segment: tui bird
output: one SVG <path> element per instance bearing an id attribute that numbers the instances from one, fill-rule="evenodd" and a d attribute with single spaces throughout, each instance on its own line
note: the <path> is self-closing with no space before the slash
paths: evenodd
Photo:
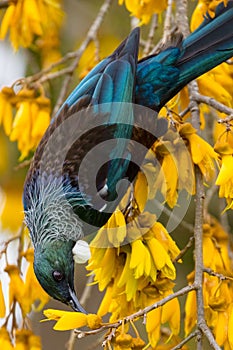
<path id="1" fill-rule="evenodd" d="M 177 44 L 166 48 L 158 54 L 149 56 L 138 61 L 139 28 L 134 29 L 112 54 L 97 65 L 80 83 L 68 97 L 46 131 L 36 151 L 25 181 L 23 198 L 26 224 L 29 229 L 35 251 L 34 258 L 34 269 L 39 282 L 50 296 L 69 305 L 76 311 L 85 312 L 77 299 L 74 288 L 74 264 L 72 250 L 76 242 L 85 235 L 95 231 L 105 224 L 121 199 L 127 188 L 122 185 L 117 190 L 117 184 L 123 179 L 133 181 L 138 171 L 145 152 L 137 152 L 132 141 L 144 145 L 146 149 L 150 148 L 156 139 L 166 132 L 168 123 L 163 119 L 157 119 L 157 112 L 177 93 L 189 82 L 233 56 L 233 1 L 231 0 L 226 7 L 221 3 L 217 8 L 214 20 L 207 14 L 201 26 L 186 38 L 180 40 Z M 93 184 L 88 179 L 95 169 L 95 157 L 89 160 L 84 167 L 82 181 L 80 182 L 79 171 L 83 160 L 96 146 L 100 146 L 101 159 L 106 159 L 98 171 L 95 179 L 96 193 L 93 197 L 90 188 Z M 147 125 L 143 127 L 143 113 L 135 114 L 133 104 L 139 105 L 148 110 Z M 110 148 L 104 146 L 106 141 L 113 144 Z"/>

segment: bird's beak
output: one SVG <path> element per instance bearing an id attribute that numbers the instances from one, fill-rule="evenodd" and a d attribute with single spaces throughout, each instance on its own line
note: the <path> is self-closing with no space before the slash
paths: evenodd
<path id="1" fill-rule="evenodd" d="M 75 291 L 70 288 L 69 287 L 70 297 L 70 301 L 69 299 L 68 303 L 73 309 L 74 310 L 78 312 L 80 312 L 86 314 L 87 314 L 87 311 L 83 308 L 79 302 L 79 301 L 75 293 Z"/>

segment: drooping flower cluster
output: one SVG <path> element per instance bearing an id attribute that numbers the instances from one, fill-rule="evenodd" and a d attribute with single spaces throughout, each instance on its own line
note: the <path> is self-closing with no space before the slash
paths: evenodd
<path id="1" fill-rule="evenodd" d="M 51 34 L 51 30 L 54 33 L 56 38 L 58 37 L 59 29 L 62 23 L 63 13 L 61 9 L 61 5 L 59 0 L 17 0 L 13 1 L 10 1 L 2 20 L 0 28 L 0 39 L 4 39 L 9 31 L 10 35 L 10 39 L 13 47 L 16 51 L 20 46 L 24 47 L 28 47 L 32 44 L 35 37 L 41 37 L 46 38 L 46 36 Z M 51 42 L 52 46 L 55 44 Z"/>
<path id="2" fill-rule="evenodd" d="M 7 135 L 9 136 L 11 141 L 18 141 L 18 148 L 21 153 L 21 160 L 28 156 L 29 152 L 35 149 L 48 126 L 50 121 L 50 100 L 44 96 L 44 93 L 37 94 L 34 89 L 23 88 L 16 94 L 12 88 L 7 87 L 3 87 L 0 93 L 0 124 L 2 124 Z M 14 109 L 16 111 L 14 117 Z"/>

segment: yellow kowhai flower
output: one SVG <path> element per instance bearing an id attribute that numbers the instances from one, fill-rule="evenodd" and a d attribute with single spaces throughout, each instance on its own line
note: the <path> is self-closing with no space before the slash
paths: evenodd
<path id="1" fill-rule="evenodd" d="M 14 349 L 19 350 L 28 350 L 26 349 L 35 350 L 41 350 L 42 348 L 40 337 L 33 334 L 30 330 L 24 329 L 17 329 L 15 333 L 16 343 Z"/>
<path id="2" fill-rule="evenodd" d="M 44 315 L 48 318 L 48 320 L 53 320 L 57 321 L 54 327 L 52 327 L 56 330 L 68 330 L 78 328 L 85 326 L 87 326 L 92 329 L 96 329 L 101 327 L 103 325 L 101 317 L 95 314 L 88 314 L 88 315 L 78 312 L 72 312 L 53 309 L 48 309 L 43 311 Z"/>
<path id="3" fill-rule="evenodd" d="M 13 350 L 14 348 L 11 342 L 9 334 L 6 328 L 5 327 L 1 327 L 0 330 L 0 348 L 6 350 Z"/>
<path id="4" fill-rule="evenodd" d="M 124 1 L 127 9 L 131 14 L 131 16 L 134 16 L 141 20 L 141 24 L 147 24 L 150 20 L 151 16 L 156 13 L 159 14 L 165 10 L 167 6 L 167 0 L 160 0 L 162 1 L 154 0 L 119 0 L 119 4 L 122 5 Z"/>
<path id="5" fill-rule="evenodd" d="M 12 101 L 14 100 L 15 96 L 15 94 L 12 88 L 8 87 L 3 87 L 1 91 L 0 92 L 0 125 L 3 125 L 4 130 L 7 136 L 9 136 L 12 127 L 13 115 Z"/>
<path id="6" fill-rule="evenodd" d="M 15 265 L 7 265 L 5 269 L 5 272 L 7 272 L 10 278 L 9 289 L 9 308 L 11 307 L 12 303 L 16 301 L 19 303 L 23 316 L 27 316 L 25 315 L 30 312 L 31 306 L 30 301 L 29 301 L 24 298 L 25 284 L 20 275 L 20 273 L 19 268 Z"/>
<path id="7" fill-rule="evenodd" d="M 43 289 L 40 285 L 34 273 L 33 264 L 34 256 L 33 249 L 31 248 L 26 251 L 26 252 L 22 254 L 26 259 L 29 263 L 29 265 L 27 269 L 25 281 L 25 286 L 24 297 L 32 307 L 33 311 L 40 311 L 48 302 L 50 298 L 49 296 Z M 40 302 L 36 308 L 34 305 L 34 303 L 39 300 Z"/>
<path id="8" fill-rule="evenodd" d="M 149 173 L 149 184 L 148 195 L 149 199 L 153 199 L 158 191 L 160 191 L 168 205 L 173 208 L 176 204 L 178 199 L 178 191 L 185 189 L 189 194 L 193 195 L 195 191 L 194 172 L 193 163 L 185 141 L 180 136 L 177 132 L 170 130 L 161 141 L 157 142 L 153 145 L 152 149 L 160 165 L 160 167 L 153 162 L 153 158 L 149 152 L 146 157 L 146 162 L 142 169 L 144 171 L 147 177 Z"/>
<path id="9" fill-rule="evenodd" d="M 196 134 L 196 129 L 192 127 L 191 123 L 186 123 L 179 126 L 179 133 L 183 139 L 188 141 L 190 151 L 193 162 L 195 164 L 198 166 L 204 177 L 208 182 L 213 178 L 215 174 L 215 170 L 214 161 L 217 161 L 218 157 L 217 153 L 214 150 L 211 145 L 209 145 L 206 141 Z"/>
<path id="10" fill-rule="evenodd" d="M 5 316 L 6 310 L 4 297 L 2 287 L 2 283 L 0 280 L 0 318 L 3 318 Z"/>
<path id="11" fill-rule="evenodd" d="M 233 137 L 232 130 L 228 132 L 224 133 L 225 138 L 221 137 L 218 140 L 215 145 L 215 149 L 221 156 L 221 166 L 220 171 L 216 180 L 216 185 L 220 186 L 219 191 L 219 197 L 221 198 L 225 197 L 227 201 L 227 205 L 226 209 L 233 209 L 233 181 L 232 177 L 233 167 Z"/>
<path id="12" fill-rule="evenodd" d="M 12 130 L 10 136 L 10 141 L 18 141 L 18 147 L 21 153 L 21 160 L 25 158 L 28 155 L 29 151 L 35 149 L 41 138 L 48 126 L 50 121 L 50 100 L 43 96 L 35 97 L 35 90 L 22 89 L 17 95 L 18 101 L 16 105 L 17 111 L 13 123 Z"/>
<path id="13" fill-rule="evenodd" d="M 216 80 L 215 75 L 212 71 L 209 72 L 204 74 L 200 77 L 197 80 L 200 93 L 204 95 L 212 97 L 219 101 L 227 106 L 231 107 L 232 105 L 232 97 L 231 93 L 227 89 L 227 85 L 226 83 L 226 87 L 219 81 Z M 227 74 L 223 74 L 223 81 L 225 77 L 228 78 Z"/>
<path id="14" fill-rule="evenodd" d="M 60 26 L 63 15 L 59 2 L 54 0 L 18 0 L 10 3 L 5 13 L 1 24 L 0 31 L 0 38 L 3 39 L 5 38 L 8 31 L 10 32 L 10 39 L 13 47 L 16 51 L 19 47 L 19 46 L 28 47 L 32 44 L 35 36 L 42 36 L 43 33 L 47 32 L 54 26 L 58 30 Z"/>
<path id="15" fill-rule="evenodd" d="M 1 225 L 3 229 L 10 229 L 12 233 L 13 232 L 17 232 L 17 231 L 22 224 L 23 218 L 22 192 L 22 188 L 20 186 L 16 185 L 11 185 L 11 186 L 3 188 L 3 195 L 4 197 L 2 201 L 2 208 L 0 208 L 0 219 Z M 14 218 L 12 218 L 11 210 L 13 210 L 15 214 Z"/>

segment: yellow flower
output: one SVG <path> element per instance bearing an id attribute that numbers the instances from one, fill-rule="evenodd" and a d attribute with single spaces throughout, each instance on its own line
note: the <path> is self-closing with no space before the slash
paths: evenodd
<path id="1" fill-rule="evenodd" d="M 152 347 L 155 348 L 155 347 L 157 343 L 160 338 L 160 333 L 161 321 L 162 311 L 161 307 L 153 310 L 147 314 L 146 323 L 146 330 L 148 334 L 149 339 Z"/>
<path id="2" fill-rule="evenodd" d="M 166 9 L 167 5 L 167 0 L 160 0 L 162 1 L 154 0 L 119 0 L 119 4 L 122 5 L 124 1 L 127 9 L 131 14 L 131 16 L 135 16 L 141 20 L 141 24 L 147 24 L 150 20 L 151 16 L 156 13 L 158 14 L 162 12 Z"/>
<path id="3" fill-rule="evenodd" d="M 50 28 L 54 27 L 58 30 L 61 24 L 61 20 L 63 16 L 63 14 L 60 8 L 59 2 L 54 0 L 19 0 L 16 2 L 10 2 L 10 3 L 4 15 L 0 29 L 0 38 L 4 39 L 8 31 L 10 32 L 10 39 L 13 46 L 16 51 L 20 46 L 27 47 L 31 45 L 33 41 L 35 36 L 40 36 L 44 33 L 49 32 Z"/>
<path id="4" fill-rule="evenodd" d="M 17 329 L 16 332 L 15 336 L 16 338 L 16 343 L 14 349 L 19 350 L 29 350 L 27 349 L 34 350 L 41 350 L 42 348 L 40 337 L 37 336 L 33 334 L 30 330 L 24 329 Z"/>
<path id="5" fill-rule="evenodd" d="M 43 96 L 35 97 L 35 90 L 22 89 L 17 95 L 18 102 L 16 103 L 17 111 L 13 123 L 12 132 L 11 130 L 10 139 L 12 141 L 18 141 L 18 147 L 21 153 L 21 160 L 25 158 L 31 150 L 35 149 L 41 138 L 47 128 L 49 124 L 50 118 L 50 100 Z"/>
<path id="6" fill-rule="evenodd" d="M 50 298 L 40 285 L 34 273 L 33 264 L 34 257 L 33 248 L 29 248 L 23 255 L 29 263 L 29 265 L 27 269 L 25 281 L 25 286 L 24 297 L 32 307 L 34 311 L 40 311 L 48 302 Z M 36 308 L 33 304 L 39 300 L 40 302 Z"/>
<path id="7" fill-rule="evenodd" d="M 197 80 L 200 93 L 214 98 L 227 106 L 232 106 L 232 96 L 230 93 L 219 80 L 219 83 L 215 78 L 215 74 L 211 71 L 209 72 L 204 74 L 200 77 Z M 226 74 L 224 74 L 225 78 Z"/>
<path id="8" fill-rule="evenodd" d="M 1 201 L 3 205 L 0 209 L 0 219 L 1 225 L 3 229 L 10 229 L 12 233 L 13 232 L 17 232 L 17 231 L 22 224 L 23 218 L 22 194 L 22 190 L 20 186 L 11 185 L 11 187 L 7 187 L 3 189 L 3 194 L 4 198 Z M 15 214 L 13 218 L 12 216 L 12 210 L 13 210 Z"/>
<path id="9" fill-rule="evenodd" d="M 151 150 L 147 155 L 145 165 L 143 165 L 142 169 L 145 174 L 148 181 L 148 189 L 146 189 L 146 193 L 148 192 L 149 199 L 154 199 L 158 191 L 160 191 L 168 205 L 172 208 L 176 205 L 178 198 L 179 191 L 185 190 L 192 196 L 195 192 L 194 169 L 192 160 L 190 154 L 186 145 L 187 141 L 182 139 L 178 132 L 171 130 L 169 130 L 162 140 L 154 144 Z M 157 159 L 157 163 L 154 161 L 155 155 Z"/>
<path id="10" fill-rule="evenodd" d="M 207 181 L 211 180 L 214 177 L 215 171 L 214 161 L 217 161 L 218 157 L 217 153 L 214 150 L 206 141 L 196 134 L 196 129 L 194 129 L 190 123 L 184 123 L 186 124 L 180 125 L 179 132 L 183 139 L 187 140 L 189 144 L 190 151 L 193 162 L 199 167 L 203 175 Z"/>
<path id="11" fill-rule="evenodd" d="M 230 347 L 231 350 L 233 347 L 233 303 L 232 303 L 229 308 L 229 314 L 228 312 L 229 317 L 228 322 L 228 339 Z"/>
<path id="12" fill-rule="evenodd" d="M 217 141 L 215 145 L 215 149 L 221 156 L 221 166 L 220 171 L 216 180 L 216 185 L 220 186 L 219 191 L 219 197 L 225 197 L 227 201 L 228 205 L 225 209 L 232 209 L 233 207 L 233 181 L 232 177 L 233 169 L 233 150 L 232 137 L 232 133 L 231 131 L 225 134 L 227 139 L 224 139 L 220 137 L 218 141 Z"/>
<path id="13" fill-rule="evenodd" d="M 174 149 L 172 143 L 164 142 L 156 147 L 156 151 L 163 156 L 163 158 L 160 172 L 153 187 L 160 189 L 163 196 L 166 200 L 169 206 L 173 208 L 176 203 L 178 198 L 178 192 L 177 194 L 179 177 L 178 170 L 177 161 L 174 156 Z"/>
<path id="14" fill-rule="evenodd" d="M 123 214 L 120 210 L 116 210 L 112 215 L 106 224 L 99 230 L 98 235 L 100 237 L 104 237 L 102 236 L 107 235 L 110 246 L 118 247 L 124 240 L 126 236 L 126 224 L 125 219 Z M 100 239 L 100 247 L 104 247 L 103 242 L 102 244 Z M 97 240 L 93 240 L 95 241 L 91 244 L 96 246 L 95 242 L 97 242 Z"/>
<path id="15" fill-rule="evenodd" d="M 6 328 L 5 327 L 1 327 L 3 328 L 0 328 L 0 348 L 5 350 L 12 350 L 14 349 L 12 344 L 10 338 L 9 334 Z"/>
<path id="16" fill-rule="evenodd" d="M 88 315 L 78 312 L 72 312 L 53 309 L 46 309 L 48 310 L 44 310 L 44 314 L 48 319 L 49 320 L 53 320 L 57 321 L 54 327 L 52 327 L 56 330 L 68 330 L 78 328 L 85 326 L 87 326 L 92 329 L 96 329 L 102 326 L 102 322 L 101 317 L 95 314 L 88 314 Z"/>
<path id="17" fill-rule="evenodd" d="M 175 298 L 171 300 L 164 305 L 162 307 L 161 323 L 164 324 L 168 322 L 173 334 L 176 335 L 178 335 L 180 330 L 180 309 L 179 302 L 177 298 Z"/>
<path id="18" fill-rule="evenodd" d="M 5 316 L 6 310 L 4 297 L 2 287 L 2 283 L 0 280 L 0 318 L 3 318 Z"/>
<path id="19" fill-rule="evenodd" d="M 30 301 L 26 300 L 24 297 L 25 285 L 21 277 L 20 276 L 19 268 L 15 265 L 7 265 L 5 269 L 5 270 L 8 274 L 10 278 L 9 289 L 9 307 L 11 307 L 12 303 L 16 301 L 18 302 L 22 311 L 23 316 L 25 317 L 28 312 L 29 314 L 29 312 L 31 308 Z"/>
<path id="20" fill-rule="evenodd" d="M 11 132 L 13 117 L 12 102 L 15 98 L 15 94 L 12 88 L 7 87 L 3 87 L 1 91 L 0 92 L 0 126 L 2 123 L 5 132 L 8 137 L 10 133 Z"/>
<path id="21" fill-rule="evenodd" d="M 143 275 L 148 276 L 150 275 L 151 271 L 152 263 L 150 253 L 148 247 L 142 242 L 143 241 L 139 239 L 131 243 L 132 250 L 129 267 L 133 270 L 134 277 L 137 279 Z M 156 270 L 154 266 L 154 268 L 155 274 L 154 272 L 153 277 L 156 278 Z"/>

